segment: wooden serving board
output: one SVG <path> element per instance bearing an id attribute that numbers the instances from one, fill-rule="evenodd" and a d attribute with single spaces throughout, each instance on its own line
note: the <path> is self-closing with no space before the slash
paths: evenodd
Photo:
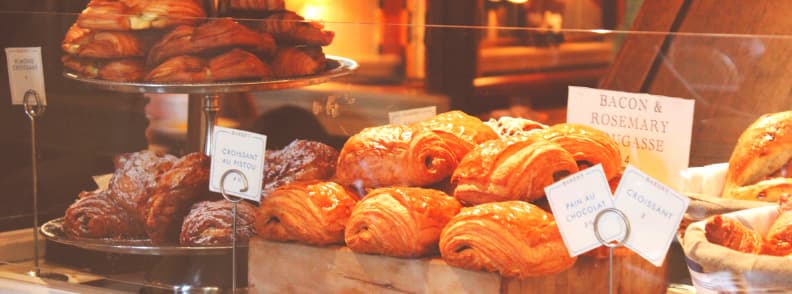
<path id="1" fill-rule="evenodd" d="M 406 259 L 356 253 L 345 247 L 316 247 L 292 243 L 271 242 L 257 237 L 250 240 L 248 279 L 253 293 L 607 293 L 608 260 L 581 257 L 573 268 L 555 275 L 524 280 L 504 278 L 494 273 L 465 270 L 450 266 L 438 258 Z M 657 268 L 636 255 L 616 257 L 614 261 L 614 279 L 615 293 L 665 293 L 667 287 L 665 279 L 666 266 Z"/>

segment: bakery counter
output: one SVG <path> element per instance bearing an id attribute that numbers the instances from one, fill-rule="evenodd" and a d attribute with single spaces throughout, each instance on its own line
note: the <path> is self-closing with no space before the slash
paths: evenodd
<path id="1" fill-rule="evenodd" d="M 356 253 L 346 247 L 338 246 L 319 247 L 290 243 L 271 242 L 257 237 L 250 240 L 249 275 L 250 286 L 257 293 L 312 293 L 319 289 L 328 293 L 608 293 L 608 260 L 582 256 L 570 270 L 553 275 L 524 279 L 505 278 L 493 273 L 468 270 L 450 266 L 440 258 L 407 259 Z M 677 286 L 667 287 L 664 276 L 665 267 L 657 268 L 635 255 L 614 258 L 614 284 L 617 293 L 684 293 L 684 287 Z"/>

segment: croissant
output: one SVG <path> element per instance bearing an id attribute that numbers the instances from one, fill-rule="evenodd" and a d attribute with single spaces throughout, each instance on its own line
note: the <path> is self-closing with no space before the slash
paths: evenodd
<path id="1" fill-rule="evenodd" d="M 107 238 L 118 239 L 139 238 L 145 235 L 142 224 L 138 221 L 135 221 L 108 196 L 109 192 L 106 190 L 98 190 L 96 191 L 80 193 L 78 200 L 67 208 L 64 218 L 63 228 L 65 233 L 72 238 Z"/>
<path id="2" fill-rule="evenodd" d="M 580 170 L 599 164 L 601 163 L 607 179 L 611 179 L 617 175 L 622 169 L 622 161 L 620 152 L 617 143 L 606 133 L 597 129 L 588 126 L 577 124 L 558 124 L 537 133 L 546 139 L 560 145 L 572 154 Z"/>
<path id="3" fill-rule="evenodd" d="M 559 145 L 542 139 L 519 136 L 514 136 L 489 141 L 477 146 L 463 158 L 452 177 L 450 182 L 456 186 L 453 196 L 466 205 L 473 205 L 485 203 L 512 200 L 519 200 L 530 201 L 543 197 L 545 187 L 566 176 L 578 172 L 578 167 L 572 155 Z"/>
<path id="4" fill-rule="evenodd" d="M 738 221 L 721 215 L 716 215 L 707 220 L 705 227 L 705 236 L 709 242 L 727 247 L 742 252 L 755 254 L 759 254 L 763 247 L 762 237 L 755 231 L 746 227 Z"/>
<path id="5" fill-rule="evenodd" d="M 177 240 L 183 219 L 193 204 L 206 198 L 208 184 L 210 159 L 202 153 L 191 153 L 179 159 L 170 170 L 164 173 L 158 178 L 155 190 L 146 205 L 145 210 L 146 214 L 145 223 L 146 232 L 153 244 L 161 244 Z"/>
<path id="6" fill-rule="evenodd" d="M 504 137 L 520 135 L 529 135 L 532 131 L 546 129 L 548 126 L 532 120 L 516 117 L 518 118 L 507 116 L 500 116 L 497 120 L 493 118 L 484 123 L 494 130 L 499 136 Z"/>
<path id="7" fill-rule="evenodd" d="M 134 58 L 130 58 L 115 60 L 84 59 L 66 55 L 61 58 L 63 66 L 86 78 L 97 78 L 107 80 L 125 82 L 134 82 L 141 81 L 146 72 L 142 61 Z"/>
<path id="8" fill-rule="evenodd" d="M 253 79 L 262 79 L 271 77 L 272 73 L 270 68 L 256 56 L 250 53 L 240 49 L 232 49 L 231 51 L 214 57 L 207 61 L 201 58 L 187 55 L 179 56 L 169 59 L 155 68 L 151 70 L 145 78 L 145 81 L 159 83 L 195 83 L 219 81 Z"/>
<path id="9" fill-rule="evenodd" d="M 729 165 L 722 197 L 727 198 L 776 202 L 781 195 L 792 193 L 792 135 L 792 111 L 787 111 L 763 115 L 748 127 L 740 136 L 729 160 Z"/>
<path id="10" fill-rule="evenodd" d="M 122 209 L 130 215 L 135 217 L 137 222 L 142 223 L 145 218 L 145 213 L 144 208 L 156 185 L 158 177 L 172 167 L 177 158 L 173 156 L 146 150 L 140 152 L 136 152 L 120 156 L 119 161 L 120 166 L 116 169 L 108 185 L 109 193 L 109 197 Z"/>
<path id="11" fill-rule="evenodd" d="M 311 181 L 294 183 L 279 188 L 263 201 L 256 213 L 256 230 L 260 236 L 270 240 L 285 241 L 296 241 L 307 244 L 318 245 L 344 244 L 344 231 L 351 212 L 357 201 L 357 196 L 336 183 Z"/>
<path id="12" fill-rule="evenodd" d="M 229 245 L 232 243 L 233 221 L 233 204 L 223 199 L 215 201 L 204 201 L 196 203 L 191 207 L 189 212 L 185 217 L 183 221 L 179 240 L 181 245 L 186 246 L 208 246 Z M 240 243 L 244 243 L 255 234 L 254 224 L 255 220 L 255 207 L 249 203 L 241 200 L 237 205 L 237 217 L 236 240 Z"/>
<path id="13" fill-rule="evenodd" d="M 276 77 L 285 78 L 315 74 L 321 71 L 325 68 L 326 59 L 321 47 L 306 47 L 289 47 L 279 48 L 272 61 L 273 72 Z"/>
<path id="14" fill-rule="evenodd" d="M 75 24 L 70 27 L 61 45 L 63 51 L 69 54 L 81 57 L 103 58 L 139 57 L 144 55 L 146 50 L 142 41 L 134 34 L 130 32 L 112 31 L 108 31 L 98 32 L 87 29 L 80 28 Z"/>
<path id="15" fill-rule="evenodd" d="M 476 145 L 499 137 L 492 129 L 480 120 L 461 111 L 449 111 L 435 116 L 430 119 L 417 124 L 418 127 L 433 131 L 443 131 L 454 135 L 469 143 L 471 148 Z"/>
<path id="16" fill-rule="evenodd" d="M 345 233 L 345 240 L 348 247 L 355 252 L 378 254 L 400 257 L 414 257 L 430 255 L 437 252 L 437 243 L 442 229 L 451 218 L 458 213 L 461 207 L 459 203 L 453 198 L 440 191 L 430 189 L 406 187 L 393 187 L 376 189 L 367 194 L 353 209 Z"/>
<path id="17" fill-rule="evenodd" d="M 234 9 L 255 10 L 263 10 L 267 11 L 280 10 L 285 10 L 285 0 L 230 0 L 230 7 Z"/>
<path id="18" fill-rule="evenodd" d="M 447 224 L 440 237 L 439 246 L 442 257 L 449 265 L 475 270 L 483 270 L 500 273 L 503 277 L 524 278 L 548 275 L 561 272 L 573 266 L 577 258 L 570 257 L 553 216 L 532 204 L 520 201 L 505 201 L 507 202 L 488 203 L 465 208 Z"/>
<path id="19" fill-rule="evenodd" d="M 298 139 L 293 141 L 280 150 L 271 150 L 266 152 L 265 157 L 265 167 L 263 180 L 262 197 L 266 197 L 278 187 L 297 181 L 325 180 L 333 177 L 336 167 L 336 162 L 338 158 L 338 151 L 331 146 L 318 142 Z"/>
<path id="20" fill-rule="evenodd" d="M 368 128 L 349 138 L 342 148 L 338 160 L 336 175 L 338 182 L 347 185 L 355 185 L 367 188 L 399 185 L 408 186 L 423 186 L 438 182 L 450 176 L 462 158 L 471 148 L 470 144 L 459 138 L 446 132 L 422 130 L 412 126 L 387 125 Z"/>
<path id="21" fill-rule="evenodd" d="M 206 13 L 199 1 L 167 0 L 92 0 L 78 17 L 77 23 L 80 27 L 99 30 L 121 31 L 142 30 L 153 28 L 161 29 L 181 25 L 193 25 L 198 23 L 206 17 Z"/>
<path id="22" fill-rule="evenodd" d="M 334 36 L 334 32 L 324 30 L 323 25 L 317 22 L 311 21 L 307 21 L 301 16 L 291 11 L 280 11 L 271 14 L 262 20 L 259 26 L 259 31 L 272 34 L 279 44 L 303 45 L 320 46 L 326 46 L 332 43 Z"/>
<path id="23" fill-rule="evenodd" d="M 182 55 L 194 55 L 231 48 L 241 48 L 266 55 L 272 55 L 275 50 L 274 40 L 269 34 L 259 33 L 248 28 L 230 18 L 221 18 L 212 20 L 197 27 L 187 26 L 180 26 L 175 28 L 152 47 L 148 56 L 147 62 L 148 66 L 154 66 L 172 57 Z"/>
<path id="24" fill-rule="evenodd" d="M 771 226 L 765 238 L 763 253 L 778 256 L 785 256 L 792 255 L 792 196 L 789 194 L 785 194 L 780 197 L 779 201 L 778 216 Z"/>

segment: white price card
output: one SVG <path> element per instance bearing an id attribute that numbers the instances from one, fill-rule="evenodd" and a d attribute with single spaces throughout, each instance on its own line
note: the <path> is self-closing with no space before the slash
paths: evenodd
<path id="1" fill-rule="evenodd" d="M 436 106 L 431 106 L 427 107 L 417 108 L 399 111 L 389 112 L 389 123 L 393 125 L 404 125 L 422 121 L 426 120 L 435 116 L 436 114 Z"/>
<path id="2" fill-rule="evenodd" d="M 216 126 L 214 128 L 211 155 L 211 166 L 209 187 L 211 191 L 222 193 L 223 188 L 227 194 L 259 202 L 261 197 L 262 181 L 265 161 L 264 156 L 266 145 L 266 136 L 260 134 Z M 227 174 L 226 178 L 221 186 L 222 177 Z M 248 185 L 247 189 L 243 188 L 245 180 Z M 240 172 L 228 172 L 233 170 Z"/>
<path id="3" fill-rule="evenodd" d="M 594 230 L 594 221 L 597 214 L 604 209 L 613 208 L 613 198 L 602 166 L 599 164 L 595 166 L 569 176 L 545 188 L 550 207 L 558 225 L 563 239 L 572 257 L 579 255 L 602 245 L 595 235 Z M 619 225 L 612 223 L 615 219 L 602 217 L 599 224 L 601 236 L 605 241 L 611 241 L 623 233 Z"/>
<path id="4" fill-rule="evenodd" d="M 690 200 L 633 166 L 628 165 L 616 191 L 614 201 L 614 207 L 624 213 L 630 225 L 629 236 L 625 242 L 625 246 L 637 253 L 658 267 L 662 265 L 672 240 L 675 236 L 683 216 L 689 204 Z"/>
<path id="5" fill-rule="evenodd" d="M 12 105 L 23 105 L 25 94 L 32 90 L 38 96 L 40 105 L 46 105 L 46 98 L 42 60 L 41 53 L 41 47 L 24 47 L 20 48 L 5 48 L 9 77 Z M 35 96 L 30 96 L 29 105 L 36 105 Z"/>
<path id="6" fill-rule="evenodd" d="M 695 100 L 638 93 L 634 93 L 579 87 L 569 87 L 567 117 L 567 122 L 585 124 L 606 132 L 614 139 L 620 148 L 624 161 L 634 165 L 653 177 L 676 189 L 681 189 L 684 182 L 680 172 L 688 168 Z"/>

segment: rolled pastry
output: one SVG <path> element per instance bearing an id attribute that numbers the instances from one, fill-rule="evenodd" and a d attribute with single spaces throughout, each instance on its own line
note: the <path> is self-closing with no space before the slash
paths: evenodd
<path id="1" fill-rule="evenodd" d="M 548 126 L 535 121 L 523 118 L 506 116 L 502 116 L 497 119 L 491 119 L 484 123 L 495 131 L 500 137 L 506 137 L 520 135 L 528 135 L 534 131 L 548 128 Z"/>
<path id="2" fill-rule="evenodd" d="M 500 273 L 503 277 L 525 278 L 555 274 L 567 270 L 575 264 L 576 258 L 570 257 L 561 237 L 560 232 L 552 215 L 530 203 L 519 201 L 505 201 L 507 202 L 489 203 L 465 208 L 451 220 L 442 232 L 439 244 L 442 257 L 449 265 L 475 270 L 483 270 Z"/>
<path id="3" fill-rule="evenodd" d="M 593 166 L 597 164 L 601 164 L 608 179 L 612 179 L 621 171 L 622 165 L 621 155 L 617 144 L 608 134 L 592 127 L 578 124 L 558 124 L 537 133 L 550 141 L 558 144 L 571 153 L 577 163 L 580 170 Z"/>
<path id="4" fill-rule="evenodd" d="M 792 111 L 786 111 L 777 113 L 763 115 L 748 127 L 741 135 L 729 160 L 729 166 L 724 187 L 723 198 L 776 202 L 781 195 L 792 193 L 792 163 Z"/>
<path id="5" fill-rule="evenodd" d="M 324 182 L 312 181 L 310 182 L 296 182 L 279 188 L 263 201 L 256 212 L 256 229 L 259 235 L 269 240 L 286 241 L 296 241 L 307 244 L 320 245 L 344 244 L 344 230 L 352 210 L 357 202 L 357 196 L 335 182 Z"/>
<path id="6" fill-rule="evenodd" d="M 498 135 L 488 126 L 480 120 L 461 111 L 451 111 L 439 114 L 425 121 L 415 124 L 420 128 L 427 129 L 433 131 L 443 131 L 454 135 L 469 143 L 471 147 L 493 139 L 498 138 Z"/>
<path id="7" fill-rule="evenodd" d="M 157 180 L 156 187 L 145 208 L 145 226 L 146 232 L 153 244 L 160 244 L 178 241 L 183 220 L 194 203 L 203 200 L 208 194 L 209 167 L 210 161 L 208 157 L 202 153 L 191 153 L 179 159 L 171 169 L 161 175 Z"/>
<path id="8" fill-rule="evenodd" d="M 228 245 L 232 244 L 233 220 L 233 203 L 224 199 L 213 201 L 204 201 L 196 203 L 192 206 L 188 214 L 184 218 L 180 234 L 180 244 L 184 246 L 209 246 Z M 239 244 L 244 244 L 249 238 L 255 234 L 254 226 L 255 214 L 255 207 L 251 204 L 245 201 L 240 201 L 237 205 L 237 233 L 235 237 Z"/>
<path id="9" fill-rule="evenodd" d="M 441 131 L 431 131 L 410 126 L 385 125 L 377 127 L 368 128 L 349 138 L 340 152 L 336 173 L 337 179 L 341 184 L 361 186 L 367 188 L 372 188 L 390 186 L 424 186 L 438 182 L 449 177 L 463 157 L 472 147 L 469 143 L 452 134 Z"/>
<path id="10" fill-rule="evenodd" d="M 141 238 L 145 236 L 145 232 L 141 223 L 137 221 L 119 206 L 108 196 L 109 192 L 106 190 L 96 190 L 98 191 L 84 192 L 80 193 L 78 200 L 67 208 L 64 218 L 63 230 L 71 238 L 90 238 L 133 239 Z"/>
<path id="11" fill-rule="evenodd" d="M 124 1 L 91 0 L 78 17 L 77 23 L 80 27 L 99 30 L 119 31 L 157 29 L 162 29 L 184 24 L 193 25 L 205 20 L 206 14 L 200 1 L 166 0 L 146 0 Z"/>
<path id="12" fill-rule="evenodd" d="M 542 139 L 532 138 L 521 136 L 514 136 L 489 141 L 477 146 L 464 157 L 452 176 L 451 183 L 456 186 L 453 196 L 466 205 L 475 205 L 490 202 L 513 200 L 531 201 L 544 196 L 544 188 L 552 183 L 578 171 L 578 167 L 572 155 L 559 145 Z"/>
<path id="13" fill-rule="evenodd" d="M 437 252 L 437 244 L 442 229 L 451 218 L 459 212 L 461 205 L 453 198 L 440 191 L 430 189 L 407 187 L 378 188 L 372 191 L 354 207 L 345 232 L 345 239 L 347 246 L 355 252 L 377 254 L 400 257 L 413 257 L 426 256 Z"/>
<path id="14" fill-rule="evenodd" d="M 720 215 L 716 215 L 708 219 L 705 225 L 705 235 L 708 241 L 734 250 L 747 253 L 758 254 L 762 251 L 763 247 L 762 237 L 755 231 L 746 227 L 737 220 Z"/>
<path id="15" fill-rule="evenodd" d="M 764 246 L 765 244 L 764 253 L 767 254 L 781 256 L 785 256 L 792 255 L 792 195 L 786 194 L 780 197 L 779 201 L 778 216 L 770 228 L 765 238 Z"/>

